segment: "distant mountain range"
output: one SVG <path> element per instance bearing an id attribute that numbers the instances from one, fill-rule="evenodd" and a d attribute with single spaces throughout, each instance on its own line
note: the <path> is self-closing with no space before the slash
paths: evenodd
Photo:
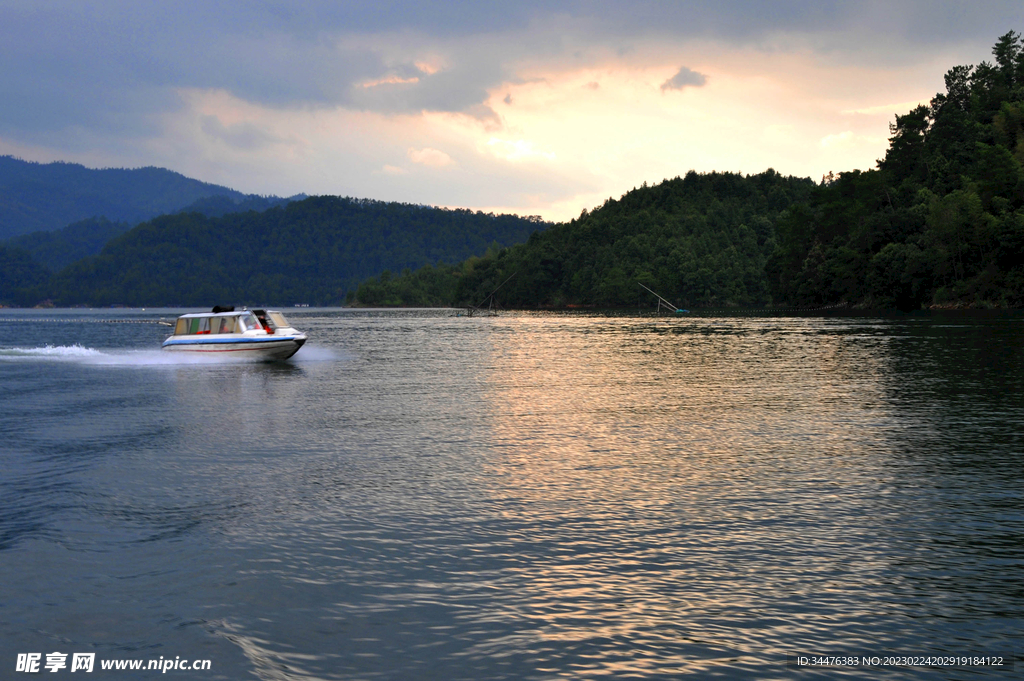
<path id="1" fill-rule="evenodd" d="M 0 305 L 204 305 L 216 303 L 343 303 L 363 279 L 390 270 L 400 271 L 433 263 L 453 264 L 496 246 L 512 245 L 549 226 L 540 219 L 337 197 L 261 197 L 202 182 L 160 168 L 94 170 L 70 163 L 37 164 L 8 157 L 0 157 Z"/>
<path id="2" fill-rule="evenodd" d="M 92 170 L 70 163 L 37 164 L 0 156 L 0 305 L 163 305 L 343 303 L 364 279 L 391 270 L 397 272 L 433 263 L 453 264 L 492 248 L 517 244 L 548 225 L 539 219 L 339 197 L 260 197 L 201 182 L 164 169 Z"/>
<path id="3" fill-rule="evenodd" d="M 32 233 L 60 230 L 74 223 L 93 218 L 103 217 L 114 223 L 126 223 L 129 227 L 157 216 L 176 212 L 191 206 L 203 214 L 221 215 L 251 208 L 262 209 L 284 201 L 275 197 L 267 198 L 245 194 L 229 188 L 196 180 L 166 169 L 151 167 L 135 169 L 90 169 L 78 164 L 59 162 L 43 164 L 26 161 L 9 156 L 0 156 L 0 240 Z M 243 204 L 269 202 L 261 208 Z"/>

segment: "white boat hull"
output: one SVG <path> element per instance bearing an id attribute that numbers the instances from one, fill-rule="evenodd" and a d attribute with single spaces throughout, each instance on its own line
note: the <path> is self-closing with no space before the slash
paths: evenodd
<path id="1" fill-rule="evenodd" d="M 178 336 L 169 338 L 162 344 L 163 350 L 196 353 L 246 359 L 271 360 L 280 360 L 287 359 L 296 353 L 306 341 L 305 333 L 295 336 L 278 336 L 270 335 L 258 337 L 240 337 L 236 335 L 210 336 Z"/>

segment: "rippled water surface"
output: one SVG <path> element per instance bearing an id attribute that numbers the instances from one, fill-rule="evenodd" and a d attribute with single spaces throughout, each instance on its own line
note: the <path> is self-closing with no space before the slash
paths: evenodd
<path id="1" fill-rule="evenodd" d="M 194 362 L 157 350 L 175 311 L 0 311 L 0 678 L 13 677 L 18 652 L 94 652 L 100 659 L 210 659 L 209 672 L 168 671 L 168 678 L 299 680 L 324 679 L 554 679 L 715 677 L 728 678 L 811 678 L 819 673 L 787 667 L 787 654 L 1012 654 L 1024 649 L 1024 319 L 1019 316 L 863 318 L 708 317 L 660 318 L 514 314 L 493 318 L 454 317 L 449 311 L 379 312 L 304 310 L 290 317 L 312 340 L 291 362 L 274 364 Z M 1007 670 L 856 668 L 846 678 L 1012 678 Z M 153 673 L 103 672 L 98 664 L 92 678 L 153 678 Z"/>

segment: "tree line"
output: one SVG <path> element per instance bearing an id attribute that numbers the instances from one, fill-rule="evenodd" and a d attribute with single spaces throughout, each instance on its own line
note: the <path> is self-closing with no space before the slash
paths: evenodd
<path id="1" fill-rule="evenodd" d="M 1024 52 L 1020 35 L 1011 31 L 1001 37 L 993 48 L 994 63 L 954 67 L 945 74 L 946 91 L 894 120 L 889 147 L 876 169 L 828 175 L 807 200 L 788 210 L 776 224 L 777 250 L 766 265 L 773 298 L 804 306 L 843 303 L 865 307 L 915 309 L 925 306 L 952 307 L 1020 307 L 1024 302 Z"/>
<path id="2" fill-rule="evenodd" d="M 357 289 L 356 301 L 369 305 L 415 305 L 420 304 L 477 305 L 500 285 L 496 299 L 505 307 L 616 307 L 656 302 L 650 294 L 642 294 L 638 281 L 681 306 L 753 306 L 771 302 L 764 264 L 776 248 L 773 224 L 792 203 L 806 199 L 814 188 L 813 182 L 769 171 L 756 175 L 692 172 L 650 187 L 645 184 L 566 223 L 532 235 L 525 243 L 491 251 L 450 268 L 433 267 L 395 277 L 389 273 L 367 280 Z"/>

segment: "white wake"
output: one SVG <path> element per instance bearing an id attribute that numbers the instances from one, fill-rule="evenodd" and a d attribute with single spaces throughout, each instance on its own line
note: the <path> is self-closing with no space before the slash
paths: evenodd
<path id="1" fill-rule="evenodd" d="M 0 348 L 0 362 L 35 361 L 44 361 L 103 366 L 165 366 L 258 363 L 262 360 L 230 356 L 195 353 L 171 352 L 160 350 L 99 350 L 75 344 L 69 346 L 53 345 L 31 348 Z M 313 362 L 332 361 L 338 359 L 337 355 L 328 348 L 306 346 L 289 361 L 302 362 Z"/>

